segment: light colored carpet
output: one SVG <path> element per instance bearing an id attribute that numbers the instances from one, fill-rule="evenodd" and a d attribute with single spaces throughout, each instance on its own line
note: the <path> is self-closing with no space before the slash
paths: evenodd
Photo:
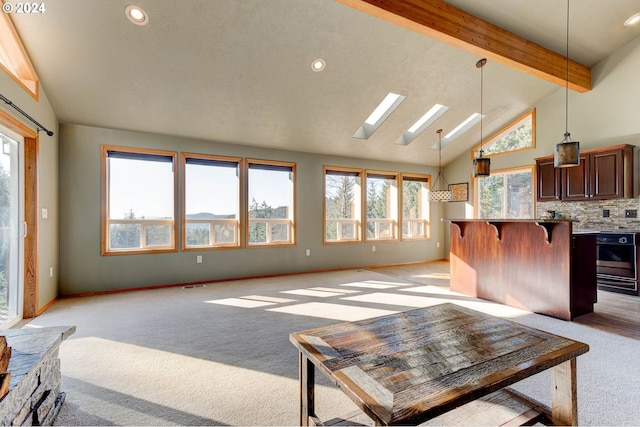
<path id="1" fill-rule="evenodd" d="M 640 425 L 640 341 L 614 335 L 574 323 L 562 321 L 451 293 L 446 286 L 446 271 L 436 265 L 434 270 L 409 281 L 380 271 L 355 270 L 228 282 L 187 289 L 171 288 L 60 300 L 25 327 L 77 325 L 77 332 L 61 345 L 62 387 L 67 396 L 56 425 L 297 425 L 298 367 L 297 352 L 288 339 L 290 333 L 347 320 L 355 320 L 449 301 L 590 344 L 590 352 L 578 358 L 579 421 L 581 425 Z M 321 418 L 328 419 L 351 412 L 356 407 L 318 372 L 316 392 L 316 409 Z M 516 389 L 546 404 L 550 404 L 550 379 L 547 371 L 516 384 Z"/>

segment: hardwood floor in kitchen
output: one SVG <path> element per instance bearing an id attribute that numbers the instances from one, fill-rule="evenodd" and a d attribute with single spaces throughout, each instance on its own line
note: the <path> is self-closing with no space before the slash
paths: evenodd
<path id="1" fill-rule="evenodd" d="M 594 307 L 594 312 L 575 318 L 574 322 L 591 327 L 634 339 L 640 340 L 640 296 L 636 296 L 598 290 L 598 301 Z M 449 280 L 449 261 L 434 261 L 430 262 L 378 267 L 369 268 L 370 270 L 379 272 L 425 285 L 448 286 Z"/>
<path id="2" fill-rule="evenodd" d="M 640 296 L 627 295 L 613 292 L 598 290 L 598 301 L 594 307 L 594 313 L 592 313 L 577 317 L 574 322 L 634 339 L 640 340 Z"/>

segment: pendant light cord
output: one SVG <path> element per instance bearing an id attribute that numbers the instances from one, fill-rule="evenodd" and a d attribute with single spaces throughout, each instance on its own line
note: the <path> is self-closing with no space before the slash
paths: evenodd
<path id="1" fill-rule="evenodd" d="M 440 180 L 441 177 L 443 179 L 442 180 L 439 185 L 439 190 L 443 190 L 443 184 L 445 180 L 444 177 L 441 164 L 441 139 L 442 129 L 440 129 L 436 131 L 438 133 L 439 141 L 438 145 L 439 153 L 439 163 L 438 176 L 436 181 Z"/>
<path id="2" fill-rule="evenodd" d="M 568 108 L 569 88 L 569 6 L 570 0 L 567 0 L 566 28 L 566 66 L 565 97 L 565 134 L 565 142 L 568 142 L 570 135 L 568 131 L 568 114 L 569 106 Z"/>
<path id="3" fill-rule="evenodd" d="M 480 68 L 481 72 L 480 101 L 480 139 L 481 137 L 480 144 L 479 157 L 483 157 L 483 68 L 487 61 L 485 57 L 476 63 L 476 68 Z"/>
<path id="4" fill-rule="evenodd" d="M 480 116 L 481 114 L 480 123 L 480 134 L 481 138 L 480 151 L 480 156 L 482 156 L 483 152 L 483 67 L 481 67 L 481 91 L 480 96 L 481 100 L 480 105 Z"/>

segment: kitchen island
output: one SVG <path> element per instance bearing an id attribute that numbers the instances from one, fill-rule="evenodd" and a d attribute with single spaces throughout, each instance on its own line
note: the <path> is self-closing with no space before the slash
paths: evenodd
<path id="1" fill-rule="evenodd" d="M 571 220 L 544 219 L 537 220 L 473 219 L 450 219 L 450 250 L 451 290 L 465 294 L 565 320 L 571 320 L 578 316 L 592 312 L 597 299 L 596 280 L 596 234 L 586 233 L 574 233 Z"/>

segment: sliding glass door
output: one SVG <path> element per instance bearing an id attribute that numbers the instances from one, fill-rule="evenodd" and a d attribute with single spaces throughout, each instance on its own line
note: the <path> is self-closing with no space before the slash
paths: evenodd
<path id="1" fill-rule="evenodd" d="M 23 265 L 23 226 L 24 222 L 23 209 L 23 201 L 22 158 L 21 154 L 23 143 L 23 138 L 11 134 L 7 129 L 0 126 L 1 151 L 0 156 L 0 328 L 7 327 L 21 319 L 22 315 Z"/>

